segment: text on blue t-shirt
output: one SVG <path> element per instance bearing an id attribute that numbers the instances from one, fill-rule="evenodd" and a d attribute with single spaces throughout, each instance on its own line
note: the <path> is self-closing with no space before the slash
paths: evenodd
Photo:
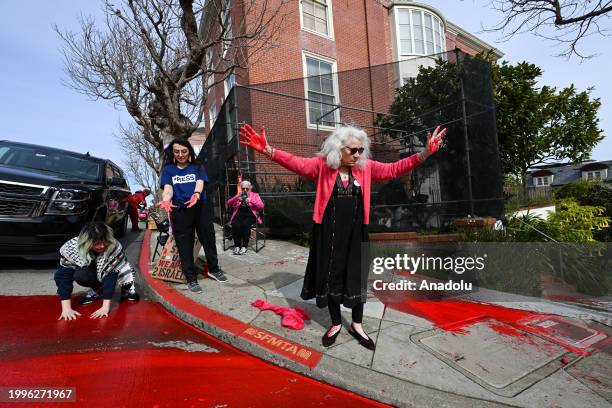
<path id="1" fill-rule="evenodd" d="M 173 196 L 172 200 L 173 204 L 178 205 L 182 204 L 188 201 L 194 193 L 197 180 L 209 181 L 204 166 L 192 163 L 182 169 L 174 164 L 168 164 L 163 167 L 160 179 L 160 187 L 163 189 L 165 185 L 171 185 L 173 188 Z M 206 200 L 206 196 L 204 191 L 202 191 L 200 200 Z"/>

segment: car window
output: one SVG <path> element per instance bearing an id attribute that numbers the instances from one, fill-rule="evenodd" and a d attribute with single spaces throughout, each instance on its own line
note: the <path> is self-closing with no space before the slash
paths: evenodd
<path id="1" fill-rule="evenodd" d="M 98 180 L 100 176 L 100 165 L 97 161 L 63 152 L 36 146 L 9 145 L 0 146 L 0 164 L 48 172 L 51 172 L 86 180 Z"/>
<path id="2" fill-rule="evenodd" d="M 109 182 L 112 178 L 116 179 L 120 178 L 124 180 L 119 186 L 123 188 L 129 189 L 129 184 L 128 186 L 127 180 L 122 170 L 110 162 L 107 162 L 105 167 L 106 177 L 106 181 Z"/>
<path id="3" fill-rule="evenodd" d="M 114 179 L 115 175 L 113 167 L 109 164 L 107 163 L 105 167 L 105 177 L 107 182 L 109 182 L 113 177 Z"/>

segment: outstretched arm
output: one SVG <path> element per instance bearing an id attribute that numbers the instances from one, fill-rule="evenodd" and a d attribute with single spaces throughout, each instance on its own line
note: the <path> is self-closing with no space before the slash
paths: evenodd
<path id="1" fill-rule="evenodd" d="M 265 134 L 265 129 L 261 128 L 260 134 L 256 133 L 250 125 L 247 124 L 241 128 L 240 135 L 242 139 L 240 143 L 250 147 L 259 152 L 268 156 L 273 161 L 279 164 L 285 168 L 301 176 L 312 180 L 316 178 L 318 174 L 320 159 L 316 157 L 312 158 L 303 158 L 284 151 L 275 149 L 268 144 Z"/>
<path id="2" fill-rule="evenodd" d="M 446 128 L 440 131 L 440 125 L 435 129 L 433 134 L 429 133 L 425 149 L 419 153 L 393 163 L 383 163 L 375 161 L 371 161 L 371 173 L 373 181 L 383 181 L 396 178 L 420 165 L 423 162 L 430 156 L 437 151 L 446 132 Z"/>

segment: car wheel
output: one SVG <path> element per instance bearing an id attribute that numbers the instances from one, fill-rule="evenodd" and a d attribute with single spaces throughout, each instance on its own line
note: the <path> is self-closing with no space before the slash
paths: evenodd
<path id="1" fill-rule="evenodd" d="M 125 215 L 122 221 L 121 221 L 119 230 L 115 233 L 115 236 L 119 238 L 123 237 L 126 235 L 128 223 L 128 215 Z"/>

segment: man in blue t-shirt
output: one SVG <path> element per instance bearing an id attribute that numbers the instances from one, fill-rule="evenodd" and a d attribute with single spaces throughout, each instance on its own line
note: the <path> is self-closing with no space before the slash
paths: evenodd
<path id="1" fill-rule="evenodd" d="M 205 252 L 208 265 L 208 276 L 220 282 L 226 282 L 227 279 L 218 264 L 212 209 L 204 192 L 204 186 L 208 179 L 204 166 L 196 162 L 193 148 L 187 141 L 176 139 L 166 149 L 166 164 L 163 168 L 160 178 L 160 186 L 163 190 L 162 200 L 158 205 L 166 210 L 171 217 L 173 233 L 181 261 L 183 272 L 186 278 L 189 290 L 200 294 L 202 290 L 197 281 L 197 272 L 194 267 L 193 250 L 195 232 Z"/>

